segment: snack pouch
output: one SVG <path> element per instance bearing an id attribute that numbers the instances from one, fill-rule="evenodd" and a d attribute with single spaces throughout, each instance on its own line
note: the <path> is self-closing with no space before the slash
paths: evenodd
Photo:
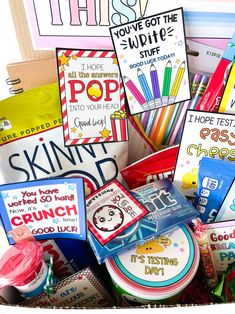
<path id="1" fill-rule="evenodd" d="M 207 157 L 203 157 L 200 162 L 199 166 L 198 177 L 198 187 L 194 205 L 200 214 L 200 217 L 203 223 L 208 223 L 213 222 L 233 181 L 235 177 L 235 163 L 219 159 L 220 160 L 216 159 Z"/>
<path id="2" fill-rule="evenodd" d="M 128 155 L 128 146 L 127 142 L 88 145 L 82 146 L 65 147 L 64 143 L 58 84 L 52 83 L 17 95 L 4 100 L 0 102 L 0 121 L 3 127 L 0 133 L 0 184 L 12 183 L 59 176 L 66 177 L 83 177 L 85 182 L 86 194 L 87 195 L 104 185 L 108 182 L 115 178 L 122 179 L 119 170 L 127 165 Z"/>
<path id="3" fill-rule="evenodd" d="M 125 181 L 130 189 L 133 189 L 151 182 L 160 180 L 165 178 L 172 179 L 173 177 L 178 151 L 178 145 L 177 145 L 159 151 L 152 154 L 132 164 L 121 170 L 121 173 Z"/>
<path id="4" fill-rule="evenodd" d="M 214 221 L 216 222 L 220 221 L 224 221 L 235 220 L 235 200 L 234 196 L 235 182 L 235 177 L 233 181 L 233 182 L 227 194 L 226 195 Z"/>
<path id="5" fill-rule="evenodd" d="M 198 213 L 188 200 L 181 194 L 173 183 L 168 179 L 164 179 L 147 184 L 130 191 L 136 200 L 149 210 L 150 213 L 128 228 L 105 245 L 101 245 L 92 233 L 88 231 L 88 239 L 90 244 L 99 263 L 104 262 L 106 258 L 120 252 L 141 244 L 143 241 L 156 238 L 161 234 L 181 224 L 189 223 L 193 219 L 198 217 Z"/>
<path id="6" fill-rule="evenodd" d="M 232 39 L 229 41 L 228 46 L 223 55 L 215 71 L 210 80 L 206 90 L 204 94 L 196 108 L 196 110 L 207 111 L 217 111 L 225 86 L 226 78 L 228 76 L 229 70 L 230 65 L 233 60 L 235 56 L 235 48 L 234 50 L 235 42 L 235 34 L 234 32 Z"/>

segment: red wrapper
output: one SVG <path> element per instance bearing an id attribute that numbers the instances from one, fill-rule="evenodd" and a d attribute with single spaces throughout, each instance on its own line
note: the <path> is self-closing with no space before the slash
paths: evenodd
<path id="1" fill-rule="evenodd" d="M 179 147 L 178 145 L 157 152 L 123 169 L 121 173 L 129 188 L 133 189 L 151 182 L 159 180 L 166 178 L 172 179 L 173 178 Z"/>

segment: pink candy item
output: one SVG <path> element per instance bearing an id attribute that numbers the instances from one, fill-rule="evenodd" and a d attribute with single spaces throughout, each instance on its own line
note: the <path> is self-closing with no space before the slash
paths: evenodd
<path id="1" fill-rule="evenodd" d="M 8 285 L 16 287 L 19 291 L 25 295 L 30 297 L 35 294 L 42 292 L 47 273 L 47 266 L 43 260 L 43 247 L 39 242 L 35 241 L 25 241 L 23 242 L 17 243 L 10 248 L 2 257 L 0 261 L 0 287 Z"/>

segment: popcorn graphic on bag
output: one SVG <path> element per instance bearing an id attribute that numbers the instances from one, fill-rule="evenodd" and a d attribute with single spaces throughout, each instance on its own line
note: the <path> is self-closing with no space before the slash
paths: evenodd
<path id="1" fill-rule="evenodd" d="M 114 141 L 124 141 L 128 140 L 127 123 L 126 113 L 125 110 L 120 109 L 119 111 L 115 111 L 114 114 L 111 115 L 111 122 L 113 138 Z"/>

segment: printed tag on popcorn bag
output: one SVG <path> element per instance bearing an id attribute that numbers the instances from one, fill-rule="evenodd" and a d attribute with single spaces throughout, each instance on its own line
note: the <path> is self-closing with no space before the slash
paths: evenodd
<path id="1" fill-rule="evenodd" d="M 36 306 L 45 307 L 49 306 L 70 307 L 101 307 L 110 306 L 114 305 L 114 301 L 109 294 L 102 284 L 99 280 L 91 270 L 90 268 L 85 268 L 85 269 L 61 281 L 53 286 L 54 293 L 48 298 L 45 293 L 43 293 L 22 303 L 23 306 Z"/>
<path id="2" fill-rule="evenodd" d="M 87 213 L 88 227 L 91 232 L 102 245 L 106 244 L 143 217 L 150 212 L 138 202 L 118 181 L 114 180 L 109 184 L 99 190 L 87 198 L 86 203 Z"/>
<path id="3" fill-rule="evenodd" d="M 6 232 L 24 225 L 30 230 L 33 236 L 38 240 L 52 238 L 72 238 L 82 240 L 86 240 L 86 219 L 84 201 L 84 187 L 82 178 L 72 178 L 68 179 L 41 180 L 23 183 L 19 183 L 8 185 L 4 185 L 0 187 L 0 196 L 1 216 Z M 9 241 L 12 245 L 14 237 L 9 237 Z"/>
<path id="4" fill-rule="evenodd" d="M 63 119 L 64 137 L 66 146 L 102 142 L 119 142 L 128 140 L 127 123 L 125 108 L 123 83 L 122 85 L 116 57 L 114 51 L 82 50 L 62 50 L 58 48 L 57 55 L 59 74 L 61 103 Z"/>

